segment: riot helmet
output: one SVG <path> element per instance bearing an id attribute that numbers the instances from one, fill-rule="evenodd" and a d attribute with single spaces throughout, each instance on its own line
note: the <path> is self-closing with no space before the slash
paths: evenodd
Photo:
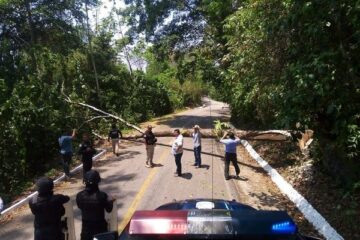
<path id="1" fill-rule="evenodd" d="M 43 196 L 52 195 L 54 186 L 53 180 L 47 177 L 43 177 L 39 179 L 36 184 L 37 188 L 38 193 L 39 191 L 39 196 Z"/>
<path id="2" fill-rule="evenodd" d="M 87 185 L 98 185 L 98 184 L 101 180 L 100 175 L 97 171 L 93 170 L 91 170 L 87 172 L 86 173 L 84 176 L 84 183 Z"/>

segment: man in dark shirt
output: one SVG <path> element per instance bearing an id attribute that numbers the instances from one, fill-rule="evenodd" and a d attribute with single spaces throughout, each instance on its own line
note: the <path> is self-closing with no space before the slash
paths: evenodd
<path id="1" fill-rule="evenodd" d="M 39 179 L 37 183 L 38 196 L 30 200 L 29 204 L 31 211 L 35 216 L 34 225 L 35 230 L 34 233 L 34 240 L 64 240 L 65 237 L 62 231 L 62 227 L 61 218 L 65 213 L 64 203 L 68 202 L 71 199 L 67 196 L 59 194 L 53 195 L 53 189 L 54 185 L 52 180 L 46 177 L 42 177 L 44 178 Z"/>
<path id="2" fill-rule="evenodd" d="M 122 138 L 122 134 L 120 130 L 117 128 L 115 124 L 113 124 L 108 136 L 108 141 L 112 140 L 112 145 L 113 153 L 117 155 L 115 156 L 119 156 L 118 150 L 119 148 L 119 138 Z"/>
<path id="3" fill-rule="evenodd" d="M 113 203 L 114 199 L 109 199 L 108 195 L 104 192 L 100 191 L 98 185 L 100 181 L 100 176 L 98 172 L 94 170 L 90 170 L 85 174 L 84 181 L 86 186 L 84 190 L 78 193 L 76 197 L 77 206 L 78 206 L 82 213 L 82 223 L 81 240 L 92 240 L 94 235 L 107 231 L 107 223 L 105 219 L 105 215 L 104 210 L 111 212 L 113 207 Z"/>
<path id="4" fill-rule="evenodd" d="M 154 150 L 157 140 L 153 132 L 152 131 L 152 127 L 153 126 L 149 125 L 146 130 L 143 137 L 144 137 L 145 141 L 146 150 L 147 154 L 146 167 L 152 167 L 154 166 L 153 161 Z"/>
<path id="5" fill-rule="evenodd" d="M 89 137 L 88 134 L 83 134 L 83 142 L 80 144 L 78 154 L 81 154 L 82 156 L 83 170 L 83 174 L 85 177 L 85 173 L 91 170 L 92 166 L 92 163 L 93 159 L 92 159 L 96 152 L 96 150 L 94 149 Z"/>

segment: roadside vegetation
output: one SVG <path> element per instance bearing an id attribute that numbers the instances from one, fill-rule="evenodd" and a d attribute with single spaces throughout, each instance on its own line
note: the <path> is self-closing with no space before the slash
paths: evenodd
<path id="1" fill-rule="evenodd" d="M 127 18 L 133 38 L 144 32 L 147 41 L 152 41 L 155 57 L 178 63 L 177 76 L 188 79 L 200 79 L 209 86 L 209 92 L 212 97 L 226 102 L 230 104 L 233 123 L 240 128 L 249 127 L 259 129 L 279 128 L 284 129 L 296 129 L 296 124 L 301 130 L 312 129 L 315 133 L 314 149 L 312 153 L 318 167 L 329 174 L 335 182 L 351 194 L 358 194 L 360 159 L 360 65 L 358 59 L 360 51 L 360 34 L 359 3 L 352 1 L 291 1 L 275 0 L 245 1 L 224 0 L 200 1 L 192 0 L 160 1 L 128 0 L 129 8 L 123 13 Z"/>
<path id="2" fill-rule="evenodd" d="M 359 194 L 360 148 L 360 64 L 358 58 L 360 51 L 360 7 L 358 2 L 349 0 L 327 1 L 261 0 L 257 1 L 217 0 L 178 0 L 168 1 L 126 0 L 126 9 L 112 8 L 108 17 L 101 21 L 96 21 L 95 27 L 91 28 L 89 22 L 89 11 L 100 3 L 82 0 L 58 2 L 40 1 L 16 1 L 2 0 L 0 4 L 0 116 L 0 148 L 1 152 L 0 195 L 8 197 L 22 186 L 28 180 L 49 170 L 52 160 L 58 151 L 57 140 L 62 130 L 78 126 L 95 115 L 87 110 L 65 104 L 62 94 L 105 110 L 116 113 L 131 122 L 136 123 L 171 112 L 177 108 L 196 105 L 205 94 L 230 104 L 233 122 L 239 128 L 267 129 L 271 128 L 294 129 L 296 124 L 303 130 L 308 128 L 314 130 L 315 134 L 312 155 L 317 167 L 326 173 L 352 199 Z M 82 131 L 93 129 L 108 129 L 111 119 L 97 119 L 85 124 Z"/>
<path id="3" fill-rule="evenodd" d="M 0 129 L 0 196 L 7 202 L 17 195 L 37 177 L 60 167 L 58 157 L 59 148 L 57 140 L 63 131 L 81 127 L 79 134 L 86 131 L 97 130 L 107 132 L 113 120 L 97 118 L 90 122 L 85 122 L 97 115 L 92 112 L 64 102 L 64 95 L 69 96 L 74 100 L 88 103 L 97 107 L 121 116 L 132 123 L 138 123 L 154 117 L 169 113 L 178 108 L 200 104 L 201 96 L 206 93 L 205 84 L 199 81 L 192 81 L 177 77 L 177 64 L 166 61 L 160 62 L 155 58 L 153 52 L 157 49 L 147 48 L 139 42 L 131 41 L 127 35 L 119 38 L 120 21 L 114 8 L 109 14 L 109 17 L 97 23 L 96 30 L 88 24 L 90 10 L 100 3 L 96 1 L 12 1 L 0 1 Z M 147 60 L 147 72 L 135 63 L 140 60 Z"/>

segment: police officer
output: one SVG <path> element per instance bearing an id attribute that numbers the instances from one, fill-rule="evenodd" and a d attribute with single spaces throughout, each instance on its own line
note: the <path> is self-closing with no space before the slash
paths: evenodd
<path id="1" fill-rule="evenodd" d="M 82 155 L 83 169 L 83 174 L 85 177 L 85 173 L 91 170 L 92 166 L 93 157 L 96 152 L 96 150 L 94 149 L 92 144 L 89 138 L 88 134 L 83 134 L 83 141 L 80 145 L 78 153 Z"/>
<path id="2" fill-rule="evenodd" d="M 149 168 L 154 166 L 153 160 L 155 145 L 157 141 L 157 139 L 152 131 L 152 126 L 150 125 L 148 125 L 147 129 L 144 134 L 143 138 L 145 139 L 145 143 L 147 156 L 146 164 L 145 166 Z"/>
<path id="3" fill-rule="evenodd" d="M 109 142 L 111 138 L 113 153 L 117 156 L 119 156 L 119 152 L 118 154 L 119 148 L 119 144 L 120 140 L 118 139 L 122 138 L 122 134 L 120 130 L 117 128 L 115 124 L 112 124 L 112 127 L 110 131 L 109 130 L 108 139 Z"/>
<path id="4" fill-rule="evenodd" d="M 45 177 L 43 177 L 38 180 L 37 184 L 38 196 L 30 200 L 29 204 L 31 211 L 35 216 L 34 225 L 35 230 L 34 233 L 34 240 L 63 240 L 66 238 L 62 232 L 61 216 L 65 214 L 65 209 L 62 205 L 67 202 L 71 199 L 67 196 L 59 194 L 53 195 L 53 189 L 54 185 L 52 179 Z"/>
<path id="5" fill-rule="evenodd" d="M 94 235 L 107 231 L 107 223 L 105 219 L 105 215 L 104 210 L 111 212 L 113 207 L 113 203 L 114 199 L 110 199 L 106 193 L 99 190 L 98 185 L 100 181 L 100 176 L 98 172 L 94 170 L 91 170 L 86 173 L 84 177 L 85 189 L 77 194 L 76 199 L 77 205 L 82 213 L 82 223 L 81 240 L 92 240 Z"/>

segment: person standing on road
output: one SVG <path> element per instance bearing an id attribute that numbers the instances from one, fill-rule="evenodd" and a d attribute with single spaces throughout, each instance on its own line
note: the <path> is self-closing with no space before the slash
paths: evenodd
<path id="1" fill-rule="evenodd" d="M 34 240 L 64 240 L 65 236 L 62 230 L 62 225 L 61 218 L 65 213 L 64 203 L 68 202 L 71 199 L 67 196 L 59 194 L 54 195 L 53 192 L 54 183 L 51 179 L 46 177 L 41 177 L 37 182 L 36 187 L 37 185 L 38 196 L 30 199 L 29 204 L 31 211 L 35 216 L 34 223 Z"/>
<path id="2" fill-rule="evenodd" d="M 84 178 L 84 182 L 86 186 L 84 190 L 78 193 L 76 197 L 76 202 L 78 207 L 81 211 L 82 217 L 82 221 L 81 240 L 92 240 L 94 235 L 105 232 L 107 232 L 107 223 L 105 219 L 105 215 L 104 210 L 111 212 L 113 207 L 113 203 L 115 199 L 110 199 L 106 193 L 99 190 L 98 184 L 101 180 L 100 175 L 96 170 L 90 170 L 85 174 Z"/>
<path id="3" fill-rule="evenodd" d="M 182 169 L 181 160 L 183 153 L 183 137 L 180 133 L 180 131 L 179 129 L 175 129 L 174 132 L 175 139 L 172 145 L 172 154 L 173 154 L 175 158 L 176 168 L 177 166 L 176 172 L 177 176 L 182 176 Z"/>
<path id="4" fill-rule="evenodd" d="M 72 146 L 72 141 L 75 137 L 76 135 L 76 131 L 77 130 L 73 129 L 71 136 L 70 133 L 64 133 L 58 140 L 60 147 L 60 152 L 62 156 L 62 160 L 64 172 L 67 178 L 68 177 L 69 179 L 70 175 L 70 165 L 72 158 L 73 153 Z"/>
<path id="5" fill-rule="evenodd" d="M 192 134 L 193 141 L 194 147 L 194 152 L 195 162 L 193 166 L 194 166 L 197 168 L 201 168 L 201 134 L 199 125 L 196 125 L 193 127 L 194 131 Z"/>
<path id="6" fill-rule="evenodd" d="M 152 131 L 152 127 L 153 126 L 149 125 L 143 136 L 145 140 L 146 152 L 147 154 L 146 167 L 153 167 L 153 159 L 154 151 L 157 140 L 153 132 Z"/>
<path id="7" fill-rule="evenodd" d="M 239 178 L 240 170 L 240 169 L 237 162 L 237 155 L 236 150 L 237 152 L 237 146 L 240 142 L 240 139 L 236 137 L 235 136 L 233 132 L 226 132 L 223 136 L 220 141 L 221 143 L 225 144 L 225 168 L 224 172 L 225 176 L 225 179 L 228 180 L 230 179 L 229 172 L 229 166 L 231 161 L 236 171 L 236 178 Z M 226 136 L 228 136 L 228 139 L 225 139 Z"/>
<path id="8" fill-rule="evenodd" d="M 79 155 L 81 154 L 82 156 L 81 161 L 82 159 L 83 167 L 83 176 L 85 176 L 86 172 L 90 171 L 92 168 L 92 163 L 94 154 L 95 156 L 96 151 L 93 147 L 93 146 L 90 140 L 89 135 L 85 133 L 84 135 L 83 133 L 83 142 L 80 144 L 78 153 Z"/>
<path id="9" fill-rule="evenodd" d="M 112 144 L 113 153 L 117 156 L 119 156 L 119 153 L 118 153 L 120 146 L 119 147 L 120 139 L 121 137 L 122 139 L 122 134 L 120 130 L 117 128 L 115 124 L 113 124 L 108 136 L 108 140 L 109 142 L 111 138 Z"/>

